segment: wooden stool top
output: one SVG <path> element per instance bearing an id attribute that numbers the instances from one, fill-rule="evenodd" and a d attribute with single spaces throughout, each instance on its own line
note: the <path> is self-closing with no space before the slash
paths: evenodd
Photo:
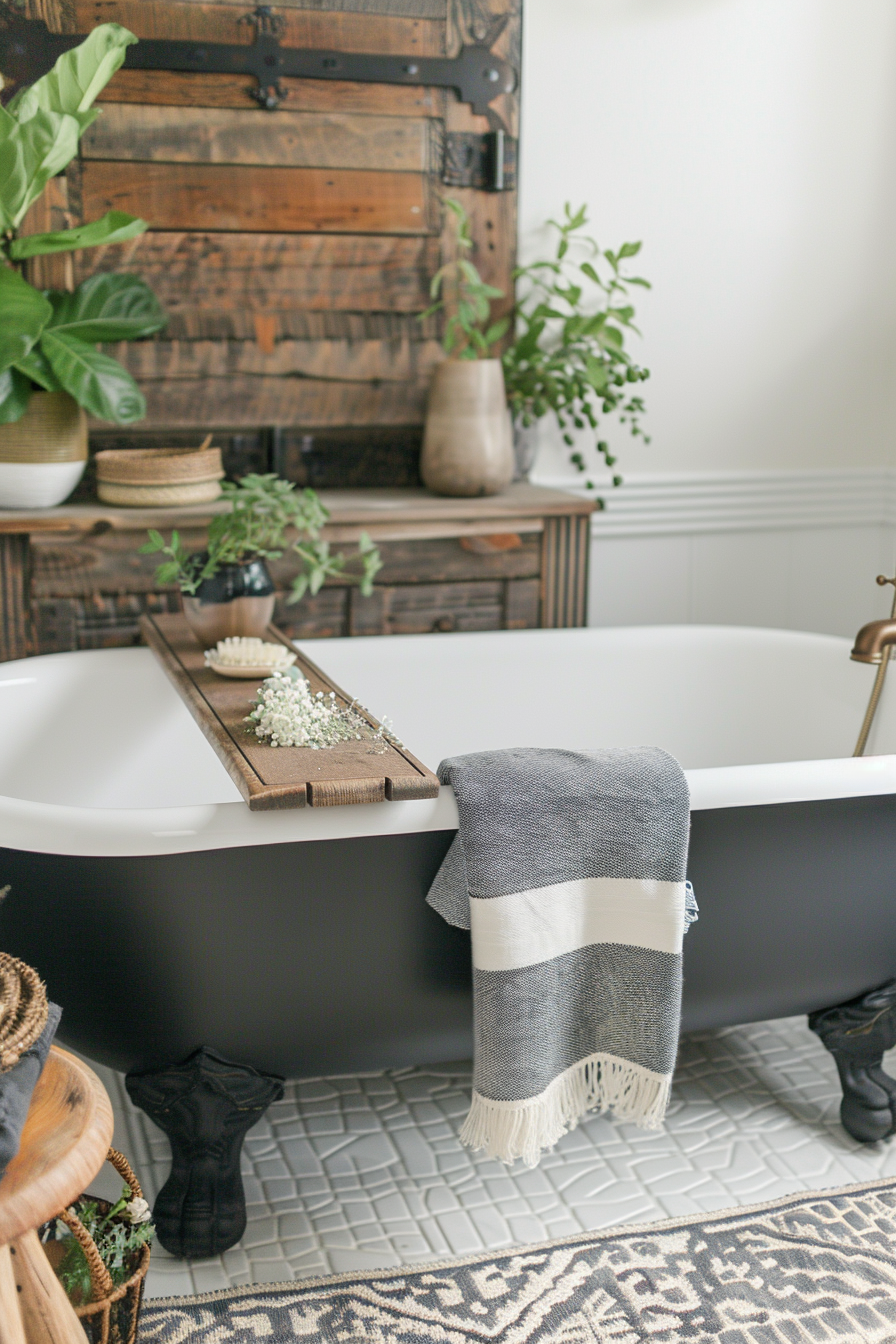
<path id="1" fill-rule="evenodd" d="M 18 1153 L 0 1182 L 0 1245 L 5 1245 L 51 1218 L 81 1195 L 102 1167 L 113 1135 L 113 1116 L 109 1098 L 94 1072 L 70 1053 L 53 1046 L 33 1094 Z"/>

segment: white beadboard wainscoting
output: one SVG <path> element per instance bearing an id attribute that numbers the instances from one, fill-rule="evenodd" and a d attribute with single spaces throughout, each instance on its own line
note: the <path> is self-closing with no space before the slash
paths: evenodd
<path id="1" fill-rule="evenodd" d="M 620 489 L 601 491 L 607 508 L 593 517 L 588 624 L 716 623 L 790 628 L 850 636 L 866 621 L 888 613 L 893 591 L 875 585 L 876 574 L 893 575 L 896 561 L 896 468 L 630 475 Z M 537 476 L 538 484 L 570 489 L 570 477 Z"/>

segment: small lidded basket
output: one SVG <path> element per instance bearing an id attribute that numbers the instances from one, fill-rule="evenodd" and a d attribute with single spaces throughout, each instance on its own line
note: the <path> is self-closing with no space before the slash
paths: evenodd
<path id="1" fill-rule="evenodd" d="M 220 497 L 220 483 L 224 474 L 220 448 L 209 446 L 210 436 L 200 448 L 102 450 L 95 455 L 98 497 L 104 503 L 131 507 L 184 505 L 212 502 Z"/>

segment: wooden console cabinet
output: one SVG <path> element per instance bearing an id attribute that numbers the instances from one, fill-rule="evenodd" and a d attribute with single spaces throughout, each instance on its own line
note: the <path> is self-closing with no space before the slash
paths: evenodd
<path id="1" fill-rule="evenodd" d="M 350 549 L 364 530 L 375 539 L 384 560 L 372 598 L 362 598 L 355 587 L 334 582 L 294 605 L 279 601 L 275 619 L 285 632 L 297 638 L 580 626 L 585 624 L 591 500 L 526 484 L 516 484 L 500 496 L 467 500 L 438 498 L 418 489 L 321 491 L 321 496 L 332 515 L 325 534 L 335 547 Z M 177 610 L 181 602 L 176 589 L 155 584 L 156 557 L 137 554 L 148 527 L 177 528 L 188 547 L 202 548 L 207 521 L 218 506 L 151 510 L 123 509 L 92 502 L 33 512 L 0 511 L 0 660 L 71 650 L 138 644 L 140 614 Z M 271 566 L 280 585 L 287 589 L 291 568 L 286 559 Z"/>

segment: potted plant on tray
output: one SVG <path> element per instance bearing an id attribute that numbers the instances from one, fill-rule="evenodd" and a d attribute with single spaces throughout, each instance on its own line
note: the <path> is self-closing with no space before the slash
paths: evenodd
<path id="1" fill-rule="evenodd" d="M 145 401 L 133 379 L 116 360 L 96 349 L 99 343 L 144 337 L 160 330 L 167 318 L 146 282 L 134 275 L 96 274 L 70 292 L 42 291 L 29 284 L 20 271 L 30 258 L 121 242 L 141 234 L 148 223 L 121 211 L 110 211 L 99 220 L 59 232 L 20 234 L 20 226 L 51 178 L 61 172 L 76 155 L 81 134 L 100 115 L 93 102 L 123 62 L 126 48 L 138 39 L 118 24 L 101 24 L 78 46 L 60 56 L 52 71 L 18 93 L 0 113 L 0 507 L 47 506 L 61 502 L 77 484 L 87 459 L 87 412 L 103 420 L 126 425 L 145 416 Z"/>
<path id="2" fill-rule="evenodd" d="M 266 561 L 280 557 L 288 548 L 301 562 L 288 601 L 297 602 L 306 592 L 317 593 L 327 577 L 341 577 L 358 583 L 362 594 L 369 595 L 382 559 L 367 534 L 362 532 L 355 556 L 333 553 L 320 534 L 330 514 L 312 489 L 297 490 L 294 484 L 271 474 L 249 474 L 236 483 L 224 482 L 222 492 L 231 508 L 210 521 L 205 551 L 188 553 L 174 530 L 168 543 L 156 529 L 149 532 L 149 540 L 139 549 L 142 554 L 161 553 L 168 557 L 156 570 L 156 580 L 164 585 L 176 581 L 183 596 L 184 614 L 198 640 L 207 649 L 228 636 L 262 637 L 272 617 L 275 601 L 274 585 Z"/>
<path id="3" fill-rule="evenodd" d="M 492 299 L 503 298 L 503 291 L 485 283 L 467 255 L 473 246 L 468 215 L 459 202 L 449 197 L 444 205 L 455 216 L 458 257 L 442 266 L 430 282 L 434 302 L 420 318 L 442 311 L 447 313 L 442 343 L 447 358 L 434 371 L 429 397 L 420 466 L 423 483 L 435 493 L 452 496 L 494 495 L 506 487 L 513 475 L 512 439 L 500 359 L 490 353 L 509 328 L 509 318 L 490 321 Z"/>
<path id="4" fill-rule="evenodd" d="M 617 463 L 606 441 L 599 437 L 599 415 L 618 415 L 619 423 L 628 425 L 632 435 L 650 441 L 640 426 L 645 404 L 635 389 L 650 373 L 635 362 L 624 348 L 626 329 L 640 334 L 633 320 L 636 311 L 628 300 L 628 286 L 651 287 L 644 278 L 624 274 L 623 263 L 639 254 L 641 243 L 624 243 L 617 252 L 602 250 L 594 239 L 582 232 L 588 221 L 585 205 L 574 213 L 567 202 L 562 221 L 547 221 L 558 235 L 553 256 L 517 268 L 514 275 L 522 292 L 515 310 L 516 336 L 502 358 L 508 401 L 513 415 L 518 474 L 525 478 L 534 461 L 536 422 L 549 413 L 554 414 L 577 471 L 587 473 L 587 463 L 569 430 L 590 428 L 595 434 L 595 449 L 610 470 Z M 586 489 L 594 490 L 594 483 L 586 478 Z M 621 478 L 614 474 L 613 485 L 621 484 Z"/>

